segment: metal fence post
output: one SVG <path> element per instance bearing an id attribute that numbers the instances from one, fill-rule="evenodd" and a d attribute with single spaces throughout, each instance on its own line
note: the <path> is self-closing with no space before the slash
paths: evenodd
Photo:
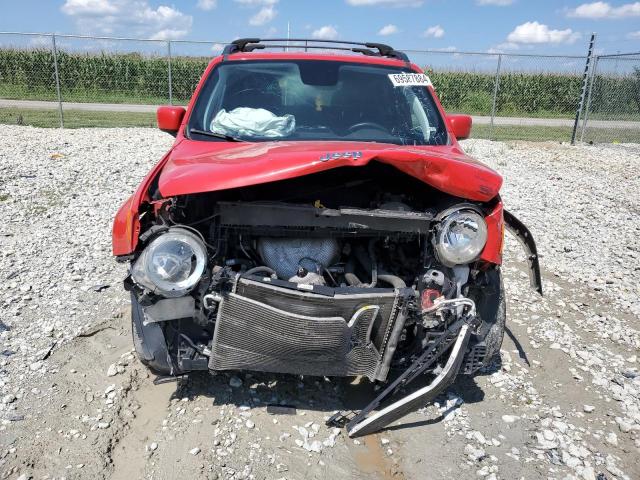
<path id="1" fill-rule="evenodd" d="M 590 40 L 588 52 L 586 59 L 585 66 L 583 77 L 581 93 L 579 103 L 576 112 L 572 134 L 571 139 L 571 145 L 575 145 L 576 134 L 582 110 L 584 105 L 586 92 L 587 92 L 588 78 L 589 69 L 591 61 L 593 54 L 593 49 L 595 41 L 596 34 L 592 33 Z"/>
<path id="2" fill-rule="evenodd" d="M 597 73 L 597 68 L 598 64 L 599 56 L 595 56 L 593 64 L 590 79 L 587 101 L 585 108 L 585 112 L 583 120 L 580 138 L 581 143 L 583 142 L 586 129 L 591 106 L 592 97 L 594 84 Z"/>
<path id="3" fill-rule="evenodd" d="M 64 128 L 64 123 L 62 101 L 59 74 L 57 53 L 56 38 L 55 32 L 52 35 L 52 47 L 54 62 L 54 69 L 58 107 L 59 112 L 60 128 Z"/>
<path id="4" fill-rule="evenodd" d="M 172 105 L 172 69 L 171 60 L 172 56 L 171 51 L 171 40 L 167 41 L 168 63 L 168 87 L 169 101 L 169 105 Z"/>
<path id="5" fill-rule="evenodd" d="M 491 140 L 493 139 L 494 119 L 496 111 L 497 96 L 499 89 L 499 83 L 501 68 L 502 54 L 498 54 L 498 59 L 495 78 L 494 87 L 491 116 L 490 123 L 489 139 Z"/>

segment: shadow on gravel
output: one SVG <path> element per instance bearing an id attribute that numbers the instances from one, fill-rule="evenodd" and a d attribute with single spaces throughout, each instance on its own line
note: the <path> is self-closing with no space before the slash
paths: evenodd
<path id="1" fill-rule="evenodd" d="M 223 373 L 215 375 L 201 372 L 189 376 L 188 380 L 177 388 L 171 398 L 193 398 L 203 396 L 211 399 L 214 406 L 222 406 L 232 404 L 239 408 L 244 406 L 252 408 L 279 406 L 293 414 L 298 410 L 308 410 L 322 412 L 329 415 L 338 410 L 346 411 L 361 410 L 378 395 L 372 383 L 363 378 L 344 378 L 302 377 L 291 375 L 260 373 L 256 372 L 231 374 Z M 449 394 L 453 393 L 461 398 L 465 404 L 480 402 L 484 399 L 484 393 L 472 377 L 460 375 L 452 386 L 439 399 L 443 404 Z M 388 427 L 387 430 L 397 430 L 431 425 L 441 422 L 450 410 L 445 410 L 437 417 Z M 430 380 L 426 377 L 413 382 L 407 390 L 406 395 L 425 385 Z M 496 363 L 484 370 L 482 374 L 489 374 L 500 368 L 499 357 Z M 235 376 L 243 381 L 241 387 L 230 387 L 230 379 Z"/>
<path id="2" fill-rule="evenodd" d="M 240 407 L 247 406 L 252 408 L 263 407 L 270 405 L 288 406 L 298 409 L 331 412 L 345 407 L 342 392 L 345 388 L 343 379 L 334 379 L 328 380 L 322 377 L 302 377 L 291 375 L 252 372 L 222 373 L 214 375 L 204 372 L 199 372 L 190 375 L 187 381 L 176 389 L 173 398 L 194 397 L 202 396 L 210 398 L 213 404 L 219 406 L 230 404 Z M 230 380 L 233 376 L 242 380 L 242 385 L 238 387 L 230 387 Z M 366 404 L 368 400 L 364 400 L 359 408 Z"/>
<path id="3" fill-rule="evenodd" d="M 506 335 L 510 338 L 516 348 L 518 352 L 519 357 L 526 363 L 526 365 L 530 367 L 531 365 L 524 349 L 519 341 L 508 326 L 506 326 L 505 331 Z"/>

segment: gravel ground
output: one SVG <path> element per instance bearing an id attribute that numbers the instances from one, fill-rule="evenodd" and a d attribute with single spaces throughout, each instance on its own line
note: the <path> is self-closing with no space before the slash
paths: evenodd
<path id="1" fill-rule="evenodd" d="M 571 147 L 552 143 L 465 141 L 464 148 L 505 175 L 504 204 L 531 228 L 540 249 L 546 291 L 543 300 L 530 291 L 519 245 L 511 239 L 507 245 L 505 270 L 509 307 L 508 330 L 499 362 L 475 379 L 461 378 L 437 404 L 426 407 L 382 433 L 354 441 L 323 423 L 334 409 L 362 407 L 372 393 L 366 384 L 272 375 L 196 376 L 178 391 L 173 384 L 157 386 L 132 354 L 127 297 L 119 285 L 125 269 L 110 257 L 110 223 L 117 208 L 171 144 L 172 138 L 152 129 L 59 130 L 0 126 L 0 288 L 0 478 L 153 478 L 298 479 L 354 476 L 373 479 L 482 478 L 632 479 L 640 477 L 640 381 L 637 358 L 640 342 L 637 327 L 640 310 L 640 145 L 624 145 Z M 290 414 L 268 415 L 264 405 L 275 401 L 296 406 Z"/>

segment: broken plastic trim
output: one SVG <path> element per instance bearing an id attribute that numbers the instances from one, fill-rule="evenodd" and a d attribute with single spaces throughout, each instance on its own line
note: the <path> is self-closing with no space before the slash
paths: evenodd
<path id="1" fill-rule="evenodd" d="M 509 232 L 515 236 L 524 249 L 527 256 L 528 270 L 529 278 L 531 287 L 541 295 L 543 295 L 539 259 L 535 242 L 531 233 L 523 223 L 512 214 L 506 210 L 503 211 L 505 225 Z"/>
<path id="2" fill-rule="evenodd" d="M 374 433 L 400 418 L 432 401 L 454 381 L 462 363 L 471 332 L 471 326 L 465 322 L 460 330 L 447 362 L 442 370 L 430 384 L 404 397 L 365 419 L 361 420 L 356 415 L 346 426 L 349 437 L 355 437 Z"/>

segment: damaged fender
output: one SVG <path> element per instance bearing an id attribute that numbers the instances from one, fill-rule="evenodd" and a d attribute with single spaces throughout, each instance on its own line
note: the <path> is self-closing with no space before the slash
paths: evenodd
<path id="1" fill-rule="evenodd" d="M 505 225 L 509 232 L 516 237 L 523 247 L 527 255 L 528 271 L 530 283 L 531 287 L 541 295 L 543 294 L 540 266 L 539 265 L 539 259 L 535 242 L 531 233 L 523 223 L 512 214 L 504 209 L 504 215 Z"/>

